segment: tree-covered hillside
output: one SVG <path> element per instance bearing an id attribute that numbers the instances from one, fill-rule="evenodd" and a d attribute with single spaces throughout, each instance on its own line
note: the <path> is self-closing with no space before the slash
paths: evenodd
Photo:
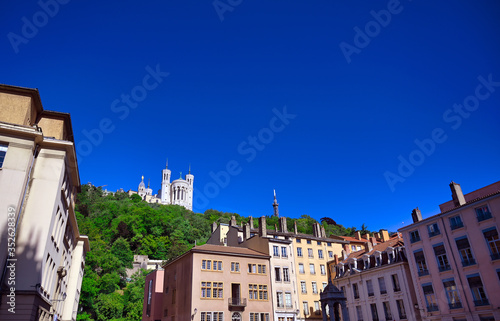
<path id="1" fill-rule="evenodd" d="M 130 197 L 125 193 L 103 196 L 102 190 L 93 186 L 84 185 L 76 203 L 76 212 L 80 233 L 89 237 L 91 251 L 87 254 L 84 277 L 81 292 L 79 320 L 141 320 L 145 272 L 136 275 L 128 283 L 125 277 L 125 268 L 131 268 L 134 254 L 148 255 L 150 259 L 169 260 L 189 250 L 195 243 L 199 245 L 205 243 L 209 236 L 212 222 L 230 223 L 231 216 L 235 216 L 238 225 L 247 223 L 248 219 L 234 213 L 225 213 L 210 209 L 202 213 L 195 213 L 177 205 L 147 204 L 137 194 Z M 312 225 L 318 221 L 304 214 L 300 219 L 287 219 L 288 231 L 293 231 L 294 222 L 297 222 L 298 232 L 312 234 Z M 355 228 L 345 228 L 330 219 L 322 219 L 327 235 L 353 235 Z M 267 229 L 273 229 L 278 223 L 278 218 L 267 216 Z M 254 226 L 258 227 L 258 215 L 254 215 Z"/>

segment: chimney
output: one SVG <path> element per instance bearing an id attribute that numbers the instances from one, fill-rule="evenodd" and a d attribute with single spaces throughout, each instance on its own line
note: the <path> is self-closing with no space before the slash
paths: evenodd
<path id="1" fill-rule="evenodd" d="M 421 212 L 418 208 L 418 207 L 414 209 L 413 208 L 412 214 L 412 218 L 414 223 L 418 222 L 422 220 L 422 216 Z"/>
<path id="2" fill-rule="evenodd" d="M 275 232 L 278 232 L 278 228 L 276 223 L 275 226 Z"/>
<path id="3" fill-rule="evenodd" d="M 374 232 L 373 235 L 377 241 L 380 240 L 380 234 L 378 232 Z"/>
<path id="4" fill-rule="evenodd" d="M 370 235 L 371 234 L 367 233 L 363 235 L 363 238 L 369 241 L 370 241 Z"/>
<path id="5" fill-rule="evenodd" d="M 386 242 L 389 241 L 390 237 L 388 231 L 386 230 L 381 230 L 381 236 L 382 242 Z"/>
<path id="6" fill-rule="evenodd" d="M 259 236 L 263 237 L 267 237 L 266 216 L 263 216 L 259 218 Z"/>
<path id="7" fill-rule="evenodd" d="M 321 225 L 321 237 L 326 238 L 326 232 L 324 226 Z"/>
<path id="8" fill-rule="evenodd" d="M 254 229 L 254 225 L 253 218 L 252 216 L 249 216 L 249 221 L 250 229 Z"/>
<path id="9" fill-rule="evenodd" d="M 313 223 L 313 233 L 314 237 L 320 237 L 321 234 L 319 226 L 319 223 Z"/>
<path id="10" fill-rule="evenodd" d="M 294 221 L 294 233 L 297 234 L 298 234 L 297 223 L 298 222 Z"/>
<path id="11" fill-rule="evenodd" d="M 251 234 L 250 231 L 250 226 L 248 223 L 244 225 L 243 232 L 243 238 L 244 240 L 248 240 L 249 239 Z"/>
<path id="12" fill-rule="evenodd" d="M 356 239 L 361 240 L 361 235 L 360 231 L 356 231 L 355 233 L 355 237 Z"/>
<path id="13" fill-rule="evenodd" d="M 231 216 L 230 226 L 236 226 L 236 220 L 235 216 Z"/>
<path id="14" fill-rule="evenodd" d="M 371 242 L 367 242 L 366 245 L 368 250 L 366 251 L 369 252 L 373 250 L 373 244 Z"/>
<path id="15" fill-rule="evenodd" d="M 213 222 L 212 224 L 211 233 L 214 233 L 218 226 L 216 222 Z"/>
<path id="16" fill-rule="evenodd" d="M 370 242 L 374 245 L 378 244 L 379 243 L 377 238 L 375 237 L 371 237 L 371 241 Z"/>
<path id="17" fill-rule="evenodd" d="M 286 232 L 288 232 L 287 227 L 286 217 L 280 217 L 279 220 L 280 232 L 288 233 Z"/>
<path id="18" fill-rule="evenodd" d="M 337 254 L 335 254 L 334 257 L 334 264 L 337 265 L 339 264 L 339 259 Z"/>
<path id="19" fill-rule="evenodd" d="M 460 184 L 458 184 L 452 181 L 449 186 L 450 186 L 452 194 L 452 198 L 455 206 L 461 206 L 465 204 L 466 203 Z"/>

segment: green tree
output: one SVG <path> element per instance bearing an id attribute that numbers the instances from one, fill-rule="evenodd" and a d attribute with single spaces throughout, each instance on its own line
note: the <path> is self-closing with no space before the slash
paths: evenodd
<path id="1" fill-rule="evenodd" d="M 111 253 L 118 258 L 118 259 L 122 265 L 128 268 L 132 268 L 133 256 L 134 255 L 130 248 L 130 247 L 129 243 L 124 239 L 125 238 L 119 237 L 113 244 L 111 248 Z"/>

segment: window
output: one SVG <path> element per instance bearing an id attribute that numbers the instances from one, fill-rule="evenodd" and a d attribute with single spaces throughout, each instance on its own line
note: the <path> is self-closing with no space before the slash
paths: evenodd
<path id="1" fill-rule="evenodd" d="M 285 304 L 286 308 L 291 308 L 293 307 L 292 304 L 291 292 L 286 292 L 285 295 Z"/>
<path id="2" fill-rule="evenodd" d="M 333 258 L 333 251 L 328 251 L 328 254 L 329 258 Z"/>
<path id="3" fill-rule="evenodd" d="M 326 272 L 325 265 L 321 264 L 320 267 L 321 275 L 326 275 Z"/>
<path id="4" fill-rule="evenodd" d="M 384 301 L 386 302 L 383 302 L 383 307 L 386 320 L 390 320 L 392 319 L 392 315 L 389 302 L 388 301 Z"/>
<path id="5" fill-rule="evenodd" d="M 367 280 L 366 283 L 367 288 L 368 296 L 372 296 L 374 295 L 373 284 L 371 280 Z"/>
<path id="6" fill-rule="evenodd" d="M 354 297 L 355 299 L 359 299 L 359 292 L 358 285 L 359 284 L 355 283 L 351 286 L 353 287 L 353 291 Z"/>
<path id="7" fill-rule="evenodd" d="M 273 246 L 273 255 L 279 257 L 279 247 L 277 246 Z"/>
<path id="8" fill-rule="evenodd" d="M 2 144 L 0 144 L 0 168 L 2 168 L 5 158 L 8 147 L 8 145 Z"/>
<path id="9" fill-rule="evenodd" d="M 290 282 L 289 272 L 289 268 L 287 267 L 283 267 L 283 281 L 288 282 Z"/>
<path id="10" fill-rule="evenodd" d="M 256 264 L 248 264 L 248 273 L 253 274 L 266 274 L 266 265 Z"/>
<path id="11" fill-rule="evenodd" d="M 309 313 L 308 302 L 306 301 L 304 301 L 303 304 L 304 315 L 309 315 Z"/>
<path id="12" fill-rule="evenodd" d="M 277 307 L 280 308 L 284 307 L 284 303 L 283 292 L 279 291 L 278 293 L 277 291 Z"/>
<path id="13" fill-rule="evenodd" d="M 311 244 L 311 240 L 307 240 L 307 244 Z"/>
<path id="14" fill-rule="evenodd" d="M 323 290 L 326 288 L 327 284 L 327 282 L 322 282 Z M 499 273 L 499 279 L 500 277 L 500 271 Z"/>
<path id="15" fill-rule="evenodd" d="M 424 294 L 428 312 L 436 311 L 440 310 L 438 308 L 436 297 L 434 293 L 433 287 L 431 283 L 427 283 L 422 285 L 423 292 Z"/>
<path id="16" fill-rule="evenodd" d="M 478 222 L 479 222 L 492 218 L 492 216 L 487 205 L 482 206 L 477 208 L 475 208 L 476 215 Z"/>
<path id="17" fill-rule="evenodd" d="M 286 258 L 287 256 L 287 248 L 285 247 L 281 247 L 281 256 Z"/>
<path id="18" fill-rule="evenodd" d="M 250 313 L 250 321 L 268 321 L 270 320 L 269 315 L 269 313 Z M 241 315 L 238 313 L 239 318 L 235 319 L 233 313 L 233 317 L 232 321 L 241 321 Z"/>
<path id="19" fill-rule="evenodd" d="M 416 231 L 411 231 L 410 234 L 410 242 L 413 243 L 420 241 L 420 236 L 418 230 L 414 230 Z"/>
<path id="20" fill-rule="evenodd" d="M 308 251 L 308 256 L 309 258 L 313 258 L 314 257 L 313 254 L 313 249 L 309 248 Z"/>
<path id="21" fill-rule="evenodd" d="M 304 265 L 301 263 L 299 263 L 299 272 L 300 274 L 304 274 L 305 273 L 304 269 Z"/>
<path id="22" fill-rule="evenodd" d="M 318 257 L 321 259 L 323 259 L 323 250 L 319 249 L 318 250 Z"/>
<path id="23" fill-rule="evenodd" d="M 300 247 L 298 247 L 297 250 L 297 255 L 298 257 L 302 257 L 303 256 L 302 252 L 302 248 Z"/>
<path id="24" fill-rule="evenodd" d="M 432 237 L 440 234 L 440 232 L 439 227 L 437 223 L 435 223 L 427 226 L 429 235 L 429 237 Z"/>
<path id="25" fill-rule="evenodd" d="M 375 303 L 371 304 L 370 303 L 370 307 L 373 321 L 379 321 L 378 313 L 377 308 Z"/>
<path id="26" fill-rule="evenodd" d="M 296 243 L 301 243 L 301 239 L 297 238 L 296 239 Z"/>
<path id="27" fill-rule="evenodd" d="M 378 277 L 378 281 L 381 295 L 382 294 L 386 294 L 387 293 L 385 281 L 384 277 L 380 277 L 379 279 Z"/>
<path id="28" fill-rule="evenodd" d="M 249 284 L 249 300 L 258 300 L 258 285 L 256 284 Z"/>
<path id="29" fill-rule="evenodd" d="M 211 282 L 202 282 L 201 285 L 201 297 L 204 298 L 211 298 L 212 291 Z"/>
<path id="30" fill-rule="evenodd" d="M 490 253 L 491 259 L 494 260 L 500 259 L 500 241 L 499 237 L 498 232 L 495 227 L 494 227 L 484 230 L 483 229 L 483 234 L 488 245 Z"/>
<path id="31" fill-rule="evenodd" d="M 489 305 L 489 302 L 485 293 L 481 279 L 479 275 L 480 274 L 475 274 L 467 276 L 468 283 L 474 300 L 474 304 L 477 306 Z"/>
<path id="32" fill-rule="evenodd" d="M 398 309 L 399 317 L 401 319 L 407 319 L 406 313 L 403 300 L 396 300 L 396 304 Z"/>
<path id="33" fill-rule="evenodd" d="M 400 285 L 399 282 L 398 275 L 396 274 L 395 274 L 391 275 L 391 277 L 393 286 L 393 290 L 394 292 L 398 292 L 401 291 Z"/>
<path id="34" fill-rule="evenodd" d="M 319 301 L 314 301 L 314 306 L 315 312 L 316 314 L 320 314 L 320 305 Z"/>
<path id="35" fill-rule="evenodd" d="M 223 321 L 223 312 L 201 312 L 201 321 Z"/>
<path id="36" fill-rule="evenodd" d="M 322 243 L 321 241 L 317 241 L 317 245 L 320 245 L 321 247 Z"/>
<path id="37" fill-rule="evenodd" d="M 266 265 L 264 265 L 258 264 L 258 273 L 261 274 L 266 274 Z"/>
<path id="38" fill-rule="evenodd" d="M 363 315 L 361 306 L 356 306 L 356 310 L 357 318 L 358 321 L 363 321 Z"/>
<path id="39" fill-rule="evenodd" d="M 356 251 L 356 246 L 355 245 L 351 245 L 351 251 Z"/>
<path id="40" fill-rule="evenodd" d="M 307 293 L 306 284 L 306 282 L 304 281 L 302 281 L 300 282 L 301 286 L 301 292 L 303 293 Z"/>
<path id="41" fill-rule="evenodd" d="M 275 267 L 275 281 L 276 281 L 280 282 L 281 280 L 281 274 L 280 267 Z"/>
<path id="42" fill-rule="evenodd" d="M 417 266 L 418 274 L 420 276 L 428 275 L 429 273 L 428 269 L 427 268 L 425 259 L 424 254 L 422 250 L 420 250 L 415 252 L 414 251 L 414 255 Z"/>
<path id="43" fill-rule="evenodd" d="M 310 263 L 312 264 L 309 264 L 310 268 L 310 272 L 311 274 L 315 274 L 315 268 L 314 264 Z"/>
<path id="44" fill-rule="evenodd" d="M 210 260 L 202 260 L 202 267 L 201 265 L 202 270 L 211 270 L 212 268 L 212 263 L 211 265 L 212 261 Z"/>
<path id="45" fill-rule="evenodd" d="M 318 293 L 317 284 L 314 280 L 312 283 L 312 291 L 315 295 L 316 294 Z"/>
<path id="46" fill-rule="evenodd" d="M 255 274 L 257 273 L 256 267 L 257 268 L 256 264 L 248 264 L 248 273 Z"/>
<path id="47" fill-rule="evenodd" d="M 464 226 L 460 216 L 458 215 L 454 216 L 449 218 L 450 226 L 451 230 L 454 230 L 460 228 Z"/>
<path id="48" fill-rule="evenodd" d="M 448 261 L 445 249 L 443 243 L 442 243 L 435 245 L 433 248 L 437 260 L 438 266 L 438 268 L 440 272 L 446 271 L 451 269 L 451 268 Z"/>
<path id="49" fill-rule="evenodd" d="M 461 308 L 462 306 L 459 296 L 457 287 L 453 278 L 443 280 L 443 284 L 447 297 L 450 310 L 451 309 Z"/>
<path id="50" fill-rule="evenodd" d="M 231 262 L 231 272 L 240 272 L 240 269 L 239 262 Z"/>
<path id="51" fill-rule="evenodd" d="M 471 251 L 471 249 L 467 236 L 465 236 L 455 239 L 458 251 L 459 251 L 463 267 L 476 264 L 475 260 Z"/>
<path id="52" fill-rule="evenodd" d="M 331 242 L 327 242 L 327 246 L 331 247 Z"/>
<path id="53" fill-rule="evenodd" d="M 222 270 L 222 261 L 213 261 L 213 270 L 223 271 Z"/>

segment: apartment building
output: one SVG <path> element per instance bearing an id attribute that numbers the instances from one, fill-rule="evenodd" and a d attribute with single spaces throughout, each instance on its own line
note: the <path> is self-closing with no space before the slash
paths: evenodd
<path id="1" fill-rule="evenodd" d="M 0 245 L 1 293 L 0 320 L 76 320 L 86 254 L 89 250 L 88 237 L 79 234 L 74 208 L 76 194 L 80 187 L 80 182 L 70 115 L 65 113 L 43 110 L 38 90 L 4 85 L 0 85 Z"/>
<path id="2" fill-rule="evenodd" d="M 206 244 L 194 248 L 168 263 L 164 267 L 163 297 L 162 304 L 162 321 L 196 320 L 201 321 L 222 321 L 226 320 L 237 321 L 247 320 L 254 321 L 272 321 L 273 301 L 271 294 L 269 255 L 264 254 L 247 248 Z M 148 308 L 153 311 L 157 308 L 152 305 Z M 147 299 L 144 304 L 147 311 Z M 149 320 L 146 315 L 142 320 Z"/>
<path id="3" fill-rule="evenodd" d="M 375 321 L 384 320 L 422 320 L 413 305 L 417 302 L 408 264 L 403 239 L 397 234 L 390 239 L 387 231 L 381 231 L 381 238 L 376 238 L 371 242 L 367 244 L 368 249 L 349 253 L 348 257 L 339 262 L 337 257 L 329 263 L 336 271 L 332 274 L 333 282 L 344 294 L 347 300 L 347 306 L 350 320 L 356 321 L 371 320 Z"/>
<path id="4" fill-rule="evenodd" d="M 469 321 L 476 320 L 487 321 L 500 320 L 500 245 L 499 230 L 500 208 L 500 181 L 464 195 L 459 184 L 451 182 L 452 200 L 440 205 L 440 213 L 424 220 L 418 207 L 412 211 L 413 223 L 400 229 L 405 240 L 411 274 L 414 281 L 418 300 L 418 309 L 424 320 L 465 320 Z"/>

